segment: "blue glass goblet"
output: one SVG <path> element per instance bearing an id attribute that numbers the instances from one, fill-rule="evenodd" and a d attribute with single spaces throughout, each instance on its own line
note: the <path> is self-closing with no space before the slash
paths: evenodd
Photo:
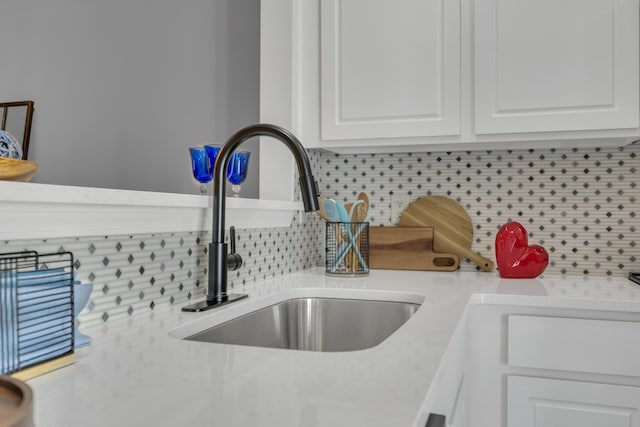
<path id="1" fill-rule="evenodd" d="M 200 192 L 205 195 L 207 190 L 206 184 L 212 180 L 212 176 L 210 163 L 208 159 L 207 153 L 204 147 L 191 147 L 189 150 L 191 158 L 193 176 L 200 184 Z"/>
<path id="2" fill-rule="evenodd" d="M 205 145 L 204 147 L 206 152 L 209 164 L 209 171 L 210 179 L 213 179 L 213 176 L 215 163 L 217 156 L 221 149 L 221 147 L 217 145 Z"/>
<path id="3" fill-rule="evenodd" d="M 240 184 L 244 182 L 247 175 L 250 156 L 250 152 L 242 151 L 235 151 L 232 155 L 227 171 L 227 179 L 232 185 L 233 197 L 238 197 L 241 190 Z"/>

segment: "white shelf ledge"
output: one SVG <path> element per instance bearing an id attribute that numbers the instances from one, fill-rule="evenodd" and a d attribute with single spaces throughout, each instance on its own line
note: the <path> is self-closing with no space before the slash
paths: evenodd
<path id="1" fill-rule="evenodd" d="M 134 234 L 157 232 L 172 232 L 210 230 L 212 226 L 211 197 L 192 195 L 39 184 L 0 181 L 0 239 L 5 240 L 103 235 Z M 226 226 L 234 225 L 238 228 L 261 228 L 290 227 L 296 212 L 303 209 L 300 202 L 248 199 L 228 197 L 226 205 Z"/>

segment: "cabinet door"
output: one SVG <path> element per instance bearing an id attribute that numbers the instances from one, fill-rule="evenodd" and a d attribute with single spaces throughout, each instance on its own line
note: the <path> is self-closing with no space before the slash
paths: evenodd
<path id="1" fill-rule="evenodd" d="M 639 70 L 638 0 L 476 0 L 474 8 L 475 20 L 475 125 L 477 134 L 494 133 L 561 131 L 633 128 L 639 125 L 638 90 Z"/>
<path id="2" fill-rule="evenodd" d="M 460 0 L 327 0 L 321 2 L 321 65 L 320 69 L 321 137 L 326 140 L 453 135 L 460 133 Z"/>
<path id="3" fill-rule="evenodd" d="M 573 427 L 640 427 L 639 413 L 640 407 L 640 388 L 605 384 L 514 376 L 508 376 L 507 409 L 508 426 L 529 427 L 548 427 L 552 426 Z"/>

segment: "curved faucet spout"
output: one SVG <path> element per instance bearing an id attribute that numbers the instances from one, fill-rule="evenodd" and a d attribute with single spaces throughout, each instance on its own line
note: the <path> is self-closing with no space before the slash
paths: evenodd
<path id="1" fill-rule="evenodd" d="M 225 226 L 226 183 L 225 174 L 233 152 L 244 142 L 251 138 L 261 136 L 270 136 L 282 142 L 289 148 L 293 155 L 298 169 L 302 201 L 307 212 L 318 210 L 318 189 L 312 173 L 309 160 L 304 148 L 297 138 L 289 131 L 278 126 L 267 124 L 256 124 L 237 131 L 223 146 L 217 156 L 214 168 L 213 185 L 213 210 L 212 241 L 209 246 L 209 267 L 208 288 L 206 301 L 188 306 L 183 307 L 183 311 L 202 311 L 235 301 L 246 297 L 246 295 L 227 295 L 227 280 L 228 258 L 239 259 L 239 254 L 228 254 L 227 246 L 224 242 Z M 232 265 L 241 265 L 241 261 Z"/>
<path id="2" fill-rule="evenodd" d="M 225 174 L 233 152 L 244 142 L 254 137 L 263 136 L 269 136 L 281 141 L 289 148 L 294 157 L 298 170 L 302 199 L 306 212 L 317 211 L 319 207 L 317 202 L 318 192 L 312 173 L 309 160 L 304 148 L 297 138 L 289 131 L 276 125 L 266 124 L 256 124 L 241 129 L 231 136 L 218 153 L 214 168 L 213 187 L 213 215 L 212 242 L 224 242 L 226 187 Z"/>

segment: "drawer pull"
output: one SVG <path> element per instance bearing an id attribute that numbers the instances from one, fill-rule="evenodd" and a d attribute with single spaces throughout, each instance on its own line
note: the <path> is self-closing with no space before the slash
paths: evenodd
<path id="1" fill-rule="evenodd" d="M 424 427 L 445 427 L 446 425 L 446 417 L 443 415 L 438 414 L 430 413 L 426 423 Z"/>

